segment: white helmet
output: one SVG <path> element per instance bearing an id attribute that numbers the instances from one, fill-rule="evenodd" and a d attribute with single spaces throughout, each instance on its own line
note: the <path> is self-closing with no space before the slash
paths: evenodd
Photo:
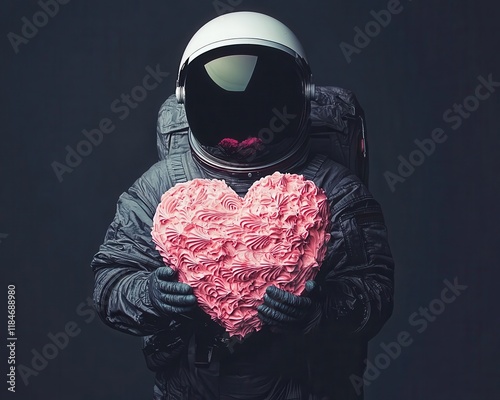
<path id="1" fill-rule="evenodd" d="M 291 167 L 304 157 L 310 109 L 310 101 L 314 96 L 314 86 L 311 81 L 311 72 L 301 44 L 291 30 L 278 20 L 263 14 L 245 11 L 225 14 L 210 21 L 200 28 L 190 40 L 181 59 L 177 80 L 176 95 L 179 102 L 185 105 L 186 115 L 190 128 L 190 142 L 194 155 L 207 166 L 235 174 L 253 175 Z"/>

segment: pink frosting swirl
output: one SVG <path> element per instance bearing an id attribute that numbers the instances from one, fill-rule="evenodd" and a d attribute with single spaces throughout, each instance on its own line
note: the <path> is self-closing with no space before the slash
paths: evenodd
<path id="1" fill-rule="evenodd" d="M 327 244 L 330 240 L 328 200 L 322 189 L 300 175 L 276 173 L 256 181 L 242 200 L 224 181 L 203 179 L 197 179 L 176 185 L 164 194 L 153 218 L 152 238 L 165 263 L 179 272 L 179 280 L 191 285 L 202 309 L 225 328 L 229 335 L 243 337 L 262 328 L 256 309 L 262 302 L 266 288 L 272 284 L 297 295 L 303 292 L 307 280 L 314 278 L 326 254 Z"/>

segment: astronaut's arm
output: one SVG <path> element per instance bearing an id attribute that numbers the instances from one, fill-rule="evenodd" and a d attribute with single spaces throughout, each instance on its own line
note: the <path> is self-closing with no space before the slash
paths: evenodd
<path id="1" fill-rule="evenodd" d="M 152 219 L 162 194 L 166 189 L 166 183 L 158 178 L 158 168 L 153 168 L 134 183 L 132 187 L 119 198 L 114 219 L 107 230 L 104 241 L 90 264 L 94 274 L 94 304 L 97 312 L 103 322 L 113 328 L 133 335 L 147 335 L 168 327 L 171 319 L 158 312 L 151 302 L 149 278 L 153 272 L 164 265 L 151 237 Z"/>
<path id="2" fill-rule="evenodd" d="M 369 339 L 375 336 L 392 314 L 393 306 L 394 263 L 388 242 L 388 238 L 381 207 L 368 192 L 365 187 L 359 184 L 353 184 L 343 190 L 343 200 L 335 199 L 332 207 L 330 247 L 317 279 L 320 290 L 316 295 L 314 313 L 307 327 L 308 331 L 323 327 L 339 333 L 359 335 Z"/>
<path id="3" fill-rule="evenodd" d="M 167 328 L 171 320 L 159 314 L 152 306 L 148 288 L 148 279 L 151 272 L 133 269 L 128 266 L 115 264 L 104 267 L 96 267 L 94 272 L 95 280 L 93 297 L 96 310 L 101 319 L 106 325 L 126 333 L 143 336 L 154 333 Z"/>

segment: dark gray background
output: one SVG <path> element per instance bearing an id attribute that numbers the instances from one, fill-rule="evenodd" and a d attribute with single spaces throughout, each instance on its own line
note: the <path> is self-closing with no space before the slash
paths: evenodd
<path id="1" fill-rule="evenodd" d="M 81 332 L 36 376 L 29 377 L 27 387 L 18 375 L 15 395 L 6 391 L 7 383 L 1 384 L 2 398 L 33 399 L 151 399 L 153 377 L 143 363 L 139 339 L 109 329 L 83 304 L 92 293 L 93 279 L 89 265 L 114 214 L 117 197 L 157 159 L 155 136 L 157 110 L 166 97 L 173 93 L 178 63 L 186 43 L 199 26 L 218 14 L 211 0 L 70 1 L 15 53 L 6 36 L 10 31 L 20 35 L 24 16 L 30 20 L 40 8 L 36 1 L 2 1 L 1 19 L 2 81 L 2 118 L 0 226 L 0 254 L 4 305 L 8 282 L 17 285 L 17 363 L 31 368 L 33 350 L 40 351 L 50 342 L 48 334 L 60 332 L 72 320 Z M 500 92 L 497 88 L 455 131 L 443 119 L 443 112 L 474 93 L 480 75 L 500 82 L 498 11 L 494 2 L 401 0 L 403 10 L 348 64 L 339 46 L 342 41 L 352 44 L 356 26 L 362 28 L 373 18 L 369 12 L 387 8 L 387 1 L 263 1 L 243 0 L 233 9 L 263 11 L 281 20 L 297 33 L 306 50 L 317 84 L 342 86 L 354 90 L 366 112 L 371 156 L 371 190 L 383 206 L 397 268 L 395 314 L 371 344 L 371 361 L 382 351 L 379 344 L 393 341 L 401 331 L 408 331 L 414 341 L 367 387 L 367 399 L 464 399 L 496 398 L 500 392 L 497 336 L 499 332 L 497 291 L 499 222 L 498 139 Z M 60 183 L 51 166 L 52 161 L 64 162 L 66 145 L 75 148 L 83 138 L 82 130 L 96 128 L 104 117 L 112 120 L 116 128 Z M 392 193 L 382 174 L 397 171 L 399 154 L 406 158 L 416 147 L 413 140 L 429 138 L 435 128 L 442 128 L 449 137 Z M 112 101 L 141 83 L 148 65 L 171 73 L 123 122 L 110 108 Z M 421 334 L 409 322 L 410 315 L 440 296 L 446 279 L 468 286 Z M 0 362 L 3 379 L 8 364 L 3 356 Z M 6 313 L 1 331 L 6 338 Z"/>

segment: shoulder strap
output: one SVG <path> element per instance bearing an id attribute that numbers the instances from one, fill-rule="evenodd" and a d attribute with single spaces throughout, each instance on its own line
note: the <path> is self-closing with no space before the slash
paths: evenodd
<path id="1" fill-rule="evenodd" d="M 331 86 L 316 86 L 316 97 L 311 104 L 311 127 L 310 134 L 311 148 L 313 152 L 323 153 L 333 160 L 343 165 L 349 169 L 356 175 L 368 186 L 368 151 L 364 113 L 353 92 L 342 88 Z"/>
<path id="2" fill-rule="evenodd" d="M 157 123 L 157 148 L 159 159 L 162 160 L 169 158 L 173 154 L 179 154 L 189 150 L 189 146 L 187 137 L 188 129 L 188 125 L 183 104 L 179 104 L 174 95 L 172 95 L 165 100 L 159 111 Z"/>
<path id="3" fill-rule="evenodd" d="M 200 178 L 199 170 L 193 166 L 193 161 L 189 151 L 187 151 L 180 153 L 175 153 L 169 154 L 166 160 L 168 174 L 169 174 L 171 178 L 171 182 L 172 186 L 178 183 L 186 182 L 192 180 L 196 178 Z"/>
<path id="4" fill-rule="evenodd" d="M 174 184 L 186 182 L 188 181 L 185 167 L 182 159 L 181 154 L 173 154 L 168 158 L 169 162 L 168 162 L 171 175 L 174 181 Z"/>

